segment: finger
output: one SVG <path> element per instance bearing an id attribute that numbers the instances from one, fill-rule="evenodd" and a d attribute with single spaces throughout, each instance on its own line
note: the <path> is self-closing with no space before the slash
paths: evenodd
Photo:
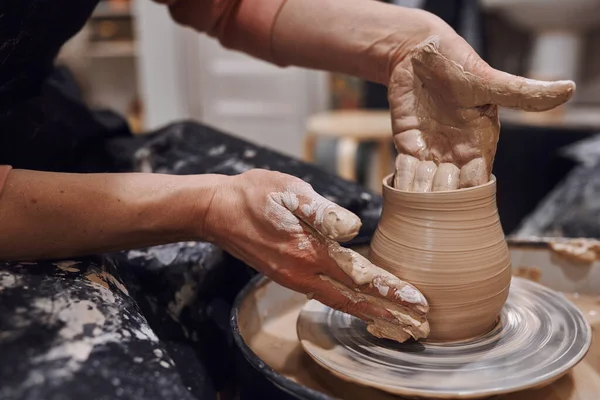
<path id="1" fill-rule="evenodd" d="M 419 160 L 414 157 L 404 154 L 399 154 L 396 158 L 395 165 L 394 188 L 399 190 L 408 191 L 412 190 L 412 187 L 415 177 L 416 168 Z"/>
<path id="2" fill-rule="evenodd" d="M 407 309 L 390 302 L 382 301 L 369 295 L 355 291 L 326 276 L 320 276 L 321 281 L 329 283 L 329 287 L 322 287 L 322 291 L 316 292 L 314 297 L 319 301 L 331 307 L 350 314 L 369 322 L 367 329 L 370 333 L 378 337 L 389 338 L 402 342 L 411 337 L 417 339 L 427 337 L 429 333 L 429 325 L 425 316 L 414 313 Z"/>
<path id="3" fill-rule="evenodd" d="M 426 144 L 421 131 L 418 129 L 410 129 L 406 130 L 402 130 L 394 135 L 394 143 L 397 150 L 400 154 L 408 154 L 422 159 L 424 153 L 426 149 Z"/>
<path id="4" fill-rule="evenodd" d="M 298 207 L 291 211 L 304 222 L 309 225 L 322 235 L 331 240 L 338 242 L 346 242 L 355 237 L 358 233 L 362 224 L 359 217 L 353 213 L 326 199 L 311 191 L 307 192 L 298 193 L 298 199 L 299 203 Z"/>
<path id="5" fill-rule="evenodd" d="M 434 90 L 449 91 L 455 96 L 456 102 L 466 107 L 479 106 L 491 104 L 528 111 L 544 111 L 552 109 L 566 102 L 573 96 L 575 89 L 575 82 L 567 80 L 550 82 L 528 79 L 494 69 L 482 60 L 473 52 L 473 56 L 466 69 L 441 54 L 435 42 L 430 42 L 416 49 L 411 60 L 415 73 L 423 83 Z"/>
<path id="6" fill-rule="evenodd" d="M 464 188 L 473 187 L 481 185 L 489 181 L 490 176 L 490 172 L 488 172 L 485 161 L 481 158 L 477 158 L 472 160 L 463 166 L 460 171 L 459 180 L 459 187 Z"/>
<path id="7" fill-rule="evenodd" d="M 460 171 L 458 167 L 453 164 L 449 163 L 441 163 L 437 168 L 433 180 L 432 187 L 432 191 L 436 192 L 439 191 L 447 191 L 456 189 L 459 187 L 459 183 Z"/>
<path id="8" fill-rule="evenodd" d="M 388 302 L 392 309 L 399 304 L 409 308 L 417 314 L 426 314 L 429 307 L 427 301 L 417 288 L 383 269 L 373 264 L 366 258 L 351 249 L 345 248 L 334 242 L 326 242 L 314 240 L 309 242 L 316 253 L 315 263 L 318 267 L 319 274 L 330 278 L 350 289 L 356 290 L 360 293 Z"/>
<path id="9" fill-rule="evenodd" d="M 552 109 L 566 102 L 572 98 L 576 87 L 574 82 L 569 80 L 554 81 L 552 82 L 529 79 L 509 74 L 492 68 L 488 66 L 485 72 L 481 75 L 483 85 L 482 88 L 485 92 L 485 97 L 488 103 L 496 104 L 500 106 L 519 109 L 527 111 L 544 111 Z"/>
<path id="10" fill-rule="evenodd" d="M 328 251 L 329 257 L 332 259 L 340 270 L 351 279 L 352 283 L 346 285 L 351 288 L 357 289 L 362 293 L 371 295 L 393 303 L 400 303 L 408 307 L 414 307 L 415 311 L 419 313 L 426 313 L 428 309 L 428 303 L 424 296 L 413 286 L 403 281 L 389 272 L 375 265 L 358 253 L 337 244 L 330 244 Z M 337 272 L 331 269 L 324 271 L 326 275 L 334 277 Z"/>
<path id="11" fill-rule="evenodd" d="M 420 161 L 416 168 L 415 177 L 412 189 L 412 191 L 417 192 L 430 192 L 432 187 L 433 178 L 437 169 L 436 164 L 432 161 Z"/>
<path id="12" fill-rule="evenodd" d="M 316 278 L 312 286 L 315 288 L 314 299 L 332 308 L 349 314 L 366 321 L 370 322 L 375 320 L 382 319 L 391 323 L 398 324 L 397 320 L 389 311 L 382 307 L 369 302 L 358 293 L 347 287 L 341 283 L 324 275 Z"/>

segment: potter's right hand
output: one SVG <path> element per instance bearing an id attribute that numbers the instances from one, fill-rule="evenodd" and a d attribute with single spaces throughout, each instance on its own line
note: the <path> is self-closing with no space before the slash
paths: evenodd
<path id="1" fill-rule="evenodd" d="M 317 194 L 309 184 L 297 178 L 280 173 L 263 170 L 252 170 L 237 176 L 225 178 L 225 184 L 217 188 L 207 214 L 203 231 L 208 238 L 236 257 L 282 285 L 311 297 L 331 307 L 356 316 L 370 323 L 369 330 L 376 335 L 390 337 L 389 331 L 397 331 L 396 339 L 402 341 L 410 337 L 426 337 L 429 331 L 425 316 L 428 310 L 427 301 L 416 288 L 373 264 L 355 252 L 342 247 L 337 243 L 350 240 L 358 233 L 361 223 L 357 216 Z"/>

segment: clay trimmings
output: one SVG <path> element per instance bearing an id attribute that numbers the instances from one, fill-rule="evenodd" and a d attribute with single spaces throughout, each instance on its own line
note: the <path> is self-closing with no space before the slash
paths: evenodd
<path id="1" fill-rule="evenodd" d="M 561 240 L 549 242 L 549 247 L 556 253 L 575 262 L 581 263 L 590 264 L 600 259 L 600 241 L 594 239 L 578 238 L 565 241 Z"/>

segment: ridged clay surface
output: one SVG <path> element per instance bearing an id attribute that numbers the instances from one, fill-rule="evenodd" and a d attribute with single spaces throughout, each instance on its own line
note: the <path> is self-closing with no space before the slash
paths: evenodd
<path id="1" fill-rule="evenodd" d="M 390 187 L 391 176 L 384 181 L 383 194 L 384 200 L 382 216 L 371 244 L 370 261 L 406 281 L 412 283 L 427 298 L 430 308 L 427 318 L 430 328 L 429 341 L 452 341 L 469 339 L 483 334 L 492 329 L 507 298 L 511 279 L 511 267 L 509 253 L 497 211 L 495 177 L 486 184 L 472 188 L 451 191 L 422 193 L 402 191 Z"/>

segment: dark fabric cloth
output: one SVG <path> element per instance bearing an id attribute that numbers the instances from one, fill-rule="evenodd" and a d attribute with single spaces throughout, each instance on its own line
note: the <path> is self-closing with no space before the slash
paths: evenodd
<path id="1" fill-rule="evenodd" d="M 130 134 L 127 125 L 123 123 L 109 128 L 104 120 L 109 115 L 105 112 L 101 113 L 90 111 L 82 100 L 77 86 L 68 72 L 54 67 L 54 60 L 61 46 L 83 27 L 99 0 L 1 0 L 0 5 L 0 164 L 10 164 L 15 167 L 51 171 L 66 171 L 87 172 L 81 157 L 92 149 L 101 148 L 105 137 Z M 96 165 L 102 170 L 111 167 Z"/>
<path id="2" fill-rule="evenodd" d="M 0 398 L 4 400 L 75 400 L 84 399 L 181 400 L 214 399 L 216 395 L 203 366 L 193 355 L 194 351 L 188 343 L 160 341 L 139 308 L 120 276 L 115 263 L 104 257 L 89 257 L 83 259 L 54 262 L 20 263 L 0 263 L 0 349 L 3 361 L 0 365 Z M 182 352 L 189 355 L 178 367 L 176 361 Z M 194 369 L 195 373 L 184 377 L 180 369 Z M 204 267 L 200 262 L 196 268 Z"/>
<path id="3" fill-rule="evenodd" d="M 256 272 L 212 244 L 191 242 L 171 244 L 82 259 L 28 263 L 0 263 L 0 353 L 4 362 L 0 367 L 0 400 L 99 400 L 110 399 L 179 400 L 214 399 L 218 391 L 224 400 L 235 391 L 236 352 L 229 324 L 230 311 L 236 294 Z M 109 158 L 123 170 L 184 174 L 212 173 L 234 175 L 256 167 L 280 171 L 297 176 L 312 184 L 317 192 L 356 213 L 363 221 L 358 243 L 366 243 L 372 235 L 381 211 L 381 197 L 363 190 L 358 184 L 344 181 L 313 166 L 196 123 L 182 121 L 148 135 L 116 138 L 105 141 Z"/>
<path id="4" fill-rule="evenodd" d="M 256 272 L 212 244 L 192 242 L 173 244 L 73 260 L 9 263 L 0 264 L 0 400 L 111 400 L 115 399 L 150 400 L 197 400 L 234 398 L 234 344 L 229 325 L 230 309 L 236 294 Z M 357 184 L 344 181 L 315 167 L 192 122 L 174 124 L 156 132 L 141 136 L 132 136 L 124 119 L 110 112 L 89 110 L 72 76 L 67 70 L 54 67 L 52 62 L 61 45 L 81 28 L 96 4 L 97 0 L 1 0 L 0 8 L 0 164 L 10 164 L 17 168 L 70 172 L 137 171 L 183 174 L 214 173 L 232 175 L 253 168 L 271 169 L 294 175 L 311 183 L 317 192 L 356 213 L 364 222 L 357 241 L 366 243 L 372 234 L 381 211 L 381 198 L 365 191 Z"/>

